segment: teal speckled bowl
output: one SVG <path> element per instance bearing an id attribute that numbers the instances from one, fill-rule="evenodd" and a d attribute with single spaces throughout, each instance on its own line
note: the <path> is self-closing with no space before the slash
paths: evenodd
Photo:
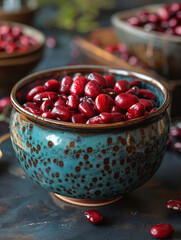
<path id="1" fill-rule="evenodd" d="M 10 129 L 12 144 L 19 162 L 27 174 L 36 182 L 63 200 L 80 205 L 103 205 L 117 200 L 122 196 L 144 184 L 147 180 L 151 178 L 160 165 L 165 152 L 169 129 L 169 118 L 167 113 L 167 109 L 169 104 L 169 96 L 167 91 L 162 84 L 156 80 L 141 74 L 126 71 L 122 70 L 96 66 L 69 66 L 42 72 L 30 75 L 17 83 L 13 88 L 11 94 L 11 100 L 14 107 L 11 116 Z M 105 73 L 111 73 L 118 79 L 122 78 L 130 80 L 134 78 L 141 79 L 145 88 L 152 90 L 157 95 L 159 107 L 155 112 L 140 118 L 118 123 L 94 125 L 78 124 L 54 120 L 45 119 L 30 113 L 21 107 L 22 102 L 27 92 L 31 87 L 44 82 L 48 79 L 54 77 L 60 78 L 66 74 L 73 74 L 79 72 L 84 74 L 92 72 Z"/>

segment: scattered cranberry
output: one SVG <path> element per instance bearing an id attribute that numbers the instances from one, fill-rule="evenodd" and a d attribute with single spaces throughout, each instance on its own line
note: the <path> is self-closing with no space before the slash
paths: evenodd
<path id="1" fill-rule="evenodd" d="M 89 210 L 85 212 L 84 215 L 87 221 L 93 224 L 100 224 L 98 223 L 102 222 L 103 218 L 102 216 L 98 211 L 94 210 Z"/>
<path id="2" fill-rule="evenodd" d="M 57 46 L 57 42 L 56 38 L 52 36 L 48 36 L 46 40 L 46 46 L 49 48 L 55 48 Z"/>
<path id="3" fill-rule="evenodd" d="M 181 153 L 181 142 L 175 142 L 173 147 L 174 149 L 175 150 L 180 153 Z"/>
<path id="4" fill-rule="evenodd" d="M 64 121 L 69 121 L 73 123 L 90 124 L 103 124 L 120 122 L 140 117 L 149 114 L 157 108 L 155 94 L 148 90 L 142 88 L 142 82 L 138 79 L 134 79 L 132 82 L 125 79 L 120 79 L 117 83 L 113 75 L 107 75 L 103 76 L 95 72 L 89 74 L 83 75 L 80 73 L 76 73 L 72 76 L 65 76 L 59 81 L 56 79 L 51 79 L 46 81 L 43 86 L 39 85 L 29 90 L 26 96 L 26 101 L 22 106 L 28 111 L 34 114 L 40 115 L 41 117 Z"/>
<path id="5" fill-rule="evenodd" d="M 5 109 L 3 108 L 11 107 L 11 102 L 9 97 L 4 97 L 0 99 L 0 113 Z"/>
<path id="6" fill-rule="evenodd" d="M 181 212 L 181 201 L 179 200 L 169 200 L 166 204 L 166 206 L 167 208 L 177 212 Z"/>
<path id="7" fill-rule="evenodd" d="M 150 230 L 151 235 L 157 238 L 166 239 L 164 238 L 169 238 L 174 232 L 174 227 L 173 229 L 172 225 L 168 224 L 156 224 L 158 225 L 153 226 Z"/>
<path id="8" fill-rule="evenodd" d="M 146 31 L 154 31 L 163 32 L 169 35 L 174 35 L 181 36 L 181 3 L 177 2 L 175 2 L 170 4 L 164 5 L 157 10 L 157 12 L 152 12 L 144 11 L 138 12 L 137 16 L 132 16 L 131 18 L 127 19 L 128 24 L 135 27 L 141 27 Z"/>
<path id="9" fill-rule="evenodd" d="M 8 54 L 12 53 L 16 51 L 22 52 L 27 50 L 33 46 L 39 45 L 36 39 L 34 37 L 30 36 L 24 34 L 22 29 L 21 28 L 21 27 L 16 26 L 12 26 L 5 24 L 4 25 L 0 25 L 0 52 L 8 53 Z"/>
<path id="10" fill-rule="evenodd" d="M 172 128 L 170 131 L 170 135 L 175 138 L 180 139 L 181 139 L 181 128 L 175 127 L 177 128 Z"/>

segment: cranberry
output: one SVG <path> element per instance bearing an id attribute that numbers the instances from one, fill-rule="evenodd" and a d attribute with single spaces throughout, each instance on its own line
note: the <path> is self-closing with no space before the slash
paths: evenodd
<path id="1" fill-rule="evenodd" d="M 152 13 L 148 15 L 148 21 L 152 23 L 157 23 L 159 20 L 159 18 L 157 14 Z"/>
<path id="2" fill-rule="evenodd" d="M 79 97 L 76 95 L 70 95 L 69 94 L 68 99 L 66 103 L 67 107 L 70 109 L 76 109 L 78 107 L 79 101 Z"/>
<path id="3" fill-rule="evenodd" d="M 134 86 L 136 86 L 140 88 L 142 87 L 142 82 L 140 80 L 136 79 L 130 82 L 130 88 Z"/>
<path id="4" fill-rule="evenodd" d="M 45 112 L 49 112 L 52 108 L 53 107 L 53 103 L 52 100 L 46 99 L 48 100 L 43 101 L 40 107 L 40 111 L 41 113 Z"/>
<path id="5" fill-rule="evenodd" d="M 41 115 L 41 117 L 46 118 L 55 119 L 55 117 L 52 113 L 48 112 L 43 112 Z"/>
<path id="6" fill-rule="evenodd" d="M 165 21 L 169 20 L 170 15 L 169 14 L 169 9 L 167 5 L 163 7 L 158 9 L 158 14 L 160 18 L 161 21 Z"/>
<path id="7" fill-rule="evenodd" d="M 66 102 L 68 98 L 68 96 L 66 94 L 62 93 L 61 94 L 59 98 L 64 101 Z"/>
<path id="8" fill-rule="evenodd" d="M 33 98 L 33 102 L 39 103 L 48 99 L 53 100 L 51 101 L 56 101 L 58 98 L 58 94 L 55 92 L 43 92 L 36 94 Z"/>
<path id="9" fill-rule="evenodd" d="M 104 77 L 102 77 L 99 73 L 93 72 L 94 73 L 90 73 L 88 76 L 89 81 L 90 80 L 94 80 L 98 82 L 101 86 L 103 88 L 107 87 L 107 83 Z"/>
<path id="10" fill-rule="evenodd" d="M 138 17 L 132 17 L 128 19 L 127 22 L 132 26 L 140 26 L 140 21 Z"/>
<path id="11" fill-rule="evenodd" d="M 149 111 L 154 107 L 152 106 L 154 106 L 152 101 L 148 99 L 139 99 L 139 103 L 143 104 L 144 105 L 146 110 Z"/>
<path id="12" fill-rule="evenodd" d="M 60 97 L 55 101 L 54 106 L 66 106 L 66 105 L 65 101 L 60 98 L 62 97 Z"/>
<path id="13" fill-rule="evenodd" d="M 86 85 L 85 88 L 84 92 L 85 91 L 86 96 L 90 97 L 91 98 L 96 98 L 98 94 L 99 95 L 101 92 L 102 94 L 102 88 L 98 82 L 94 80 L 91 80 L 93 81 L 89 81 Z"/>
<path id="14" fill-rule="evenodd" d="M 105 50 L 110 53 L 113 53 L 118 50 L 118 46 L 116 45 L 109 45 L 105 47 Z"/>
<path id="15" fill-rule="evenodd" d="M 115 89 L 110 88 L 106 88 L 104 89 L 103 90 L 104 94 L 110 95 L 109 96 L 113 99 L 115 99 L 116 95 L 117 95 L 115 91 L 113 90 Z"/>
<path id="16" fill-rule="evenodd" d="M 140 93 L 139 94 L 141 98 L 151 99 L 152 100 L 156 101 L 157 99 L 156 95 L 150 91 L 146 89 L 140 89 Z"/>
<path id="17" fill-rule="evenodd" d="M 29 107 L 34 109 L 38 111 L 39 111 L 39 107 L 40 108 L 38 104 L 33 102 L 27 102 L 23 104 L 24 109 L 25 107 Z"/>
<path id="18" fill-rule="evenodd" d="M 97 96 L 95 100 L 95 107 L 97 111 L 101 113 L 102 112 L 109 112 L 111 107 L 111 103 L 110 101 L 112 100 L 110 96 L 106 94 L 101 94 Z"/>
<path id="19" fill-rule="evenodd" d="M 175 33 L 176 35 L 181 36 L 181 25 L 178 25 L 175 29 Z"/>
<path id="20" fill-rule="evenodd" d="M 43 86 L 37 86 L 33 88 L 27 93 L 26 97 L 26 101 L 31 102 L 32 101 L 34 96 L 39 93 L 46 91 L 45 90 Z"/>
<path id="21" fill-rule="evenodd" d="M 173 141 L 169 138 L 167 142 L 167 148 L 170 148 L 172 144 Z"/>
<path id="22" fill-rule="evenodd" d="M 85 124 L 87 120 L 86 117 L 79 113 L 75 114 L 74 114 L 71 119 L 72 122 L 75 123 L 80 123 Z"/>
<path id="23" fill-rule="evenodd" d="M 64 121 L 69 121 L 71 117 L 71 113 L 69 109 L 67 107 L 61 106 L 57 106 L 53 108 L 51 112 L 51 114 L 55 116 L 57 118 Z"/>
<path id="24" fill-rule="evenodd" d="M 103 113 L 99 114 L 99 122 L 102 123 L 111 123 L 113 119 L 112 118 L 112 114 L 107 112 L 101 112 Z"/>
<path id="25" fill-rule="evenodd" d="M 181 212 L 181 201 L 179 200 L 169 200 L 166 204 L 166 206 L 167 208 L 177 212 Z"/>
<path id="26" fill-rule="evenodd" d="M 172 128 L 171 127 L 170 134 L 171 136 L 178 139 L 181 139 L 181 128 L 178 127 L 174 128 L 176 127 Z"/>
<path id="27" fill-rule="evenodd" d="M 85 212 L 84 215 L 87 221 L 93 224 L 97 224 L 101 222 L 102 222 L 103 218 L 102 216 L 98 211 L 94 210 L 89 210 Z"/>
<path id="28" fill-rule="evenodd" d="M 4 108 L 11 106 L 11 102 L 9 97 L 4 97 L 0 99 L 0 114 L 2 112 Z"/>
<path id="29" fill-rule="evenodd" d="M 72 78 L 69 76 L 65 76 L 61 81 L 60 87 L 59 90 L 60 93 L 68 93 L 73 81 L 72 82 Z"/>
<path id="30" fill-rule="evenodd" d="M 100 120 L 99 116 L 94 116 L 96 117 L 89 118 L 86 123 L 87 124 L 100 124 Z"/>
<path id="31" fill-rule="evenodd" d="M 58 92 L 59 88 L 59 82 L 58 81 L 54 79 L 51 79 L 44 84 L 44 89 L 47 91 L 54 91 Z"/>
<path id="32" fill-rule="evenodd" d="M 80 76 L 74 81 L 73 82 L 70 88 L 70 92 L 71 94 L 75 94 L 81 96 L 79 95 L 83 95 L 84 91 L 84 88 L 86 84 L 86 78 L 82 76 Z"/>
<path id="33" fill-rule="evenodd" d="M 49 48 L 55 48 L 57 46 L 57 42 L 56 38 L 52 36 L 48 36 L 46 40 L 46 46 Z"/>
<path id="34" fill-rule="evenodd" d="M 180 153 L 181 153 L 181 142 L 178 142 L 174 143 L 174 147 L 173 145 L 174 150 L 175 150 Z"/>
<path id="35" fill-rule="evenodd" d="M 116 82 L 116 80 L 114 76 L 110 75 L 105 75 L 104 77 L 106 80 L 108 89 L 109 88 L 114 88 L 114 86 Z"/>
<path id="36" fill-rule="evenodd" d="M 150 231 L 151 235 L 157 238 L 159 238 L 163 239 L 168 238 L 173 234 L 174 230 L 175 229 L 171 226 L 173 225 L 167 224 L 158 224 L 154 226 L 150 229 Z"/>
<path id="37" fill-rule="evenodd" d="M 25 107 L 25 110 L 29 111 L 31 113 L 38 115 L 40 115 L 40 112 L 37 110 L 33 108 L 29 107 Z"/>
<path id="38" fill-rule="evenodd" d="M 72 79 L 74 81 L 79 77 L 83 75 L 80 73 L 75 73 Z"/>
<path id="39" fill-rule="evenodd" d="M 139 88 L 136 86 L 134 86 L 130 88 L 126 93 L 134 94 L 134 95 L 138 96 L 140 92 Z"/>
<path id="40" fill-rule="evenodd" d="M 12 28 L 12 33 L 13 37 L 17 39 L 18 38 L 23 34 L 21 28 L 17 26 L 13 27 Z"/>
<path id="41" fill-rule="evenodd" d="M 178 22 L 179 21 L 175 18 L 171 18 L 168 22 L 169 27 L 171 28 L 175 28 L 177 26 Z"/>
<path id="42" fill-rule="evenodd" d="M 121 80 L 120 80 L 117 82 L 116 83 L 114 87 L 114 89 L 117 94 L 125 92 L 129 89 L 130 85 L 128 81 L 123 79 Z"/>
<path id="43" fill-rule="evenodd" d="M 126 116 L 123 114 L 119 112 L 113 112 L 111 113 L 112 117 L 112 122 L 121 122 L 126 120 Z"/>
<path id="44" fill-rule="evenodd" d="M 139 100 L 135 95 L 124 93 L 120 93 L 120 94 L 116 96 L 115 101 L 116 106 L 117 106 L 122 109 L 127 109 L 129 108 L 134 104 L 138 102 L 139 102 Z"/>
<path id="45" fill-rule="evenodd" d="M 95 110 L 93 106 L 91 106 L 93 105 L 87 102 L 84 101 L 80 103 L 78 107 L 79 111 L 86 117 L 92 118 L 91 117 L 95 116 Z"/>
<path id="46" fill-rule="evenodd" d="M 94 100 L 93 99 L 86 96 L 80 98 L 80 102 L 87 102 L 94 106 Z"/>

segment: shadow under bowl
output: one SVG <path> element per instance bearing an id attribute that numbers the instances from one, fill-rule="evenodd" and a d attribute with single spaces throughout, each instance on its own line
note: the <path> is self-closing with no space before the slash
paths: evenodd
<path id="1" fill-rule="evenodd" d="M 33 180 L 49 191 L 55 193 L 59 198 L 71 203 L 79 205 L 96 206 L 104 205 L 113 202 L 142 185 L 152 177 L 160 165 L 165 152 L 169 129 L 169 117 L 167 113 L 167 109 L 169 104 L 169 96 L 167 91 L 162 84 L 156 80 L 141 74 L 101 66 L 83 65 L 81 66 L 68 66 L 41 72 L 27 76 L 16 84 L 13 88 L 11 94 L 11 100 L 14 108 L 11 114 L 10 129 L 12 144 L 19 162 L 22 167 L 29 176 Z M 113 74 L 117 80 L 123 78 L 129 81 L 136 78 L 142 80 L 144 88 L 151 90 L 157 95 L 159 107 L 155 112 L 140 118 L 118 123 L 93 125 L 85 124 L 76 124 L 68 122 L 46 119 L 30 113 L 23 108 L 22 104 L 29 89 L 34 86 L 44 84 L 44 82 L 51 78 L 55 78 L 59 80 L 66 75 L 71 76 L 78 72 L 85 74 L 92 72 L 97 72 L 104 75 L 105 73 Z"/>
<path id="2" fill-rule="evenodd" d="M 180 63 L 181 61 L 181 37 L 177 36 L 170 36 L 160 32 L 152 31 L 148 32 L 143 29 L 144 28 L 131 26 L 125 21 L 129 18 L 137 15 L 141 10 L 145 9 L 151 12 L 155 12 L 163 5 L 157 4 L 153 5 L 149 5 L 144 7 L 134 9 L 127 11 L 118 12 L 111 17 L 111 22 L 116 34 L 121 42 L 123 42 L 128 48 L 132 54 L 136 56 L 150 68 L 156 71 L 156 72 L 169 79 L 181 79 Z"/>

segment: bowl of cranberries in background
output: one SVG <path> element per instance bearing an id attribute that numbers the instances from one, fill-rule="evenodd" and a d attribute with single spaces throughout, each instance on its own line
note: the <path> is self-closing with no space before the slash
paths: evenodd
<path id="1" fill-rule="evenodd" d="M 142 74 L 100 66 L 82 65 L 62 67 L 29 75 L 16 83 L 11 92 L 11 100 L 14 108 L 11 114 L 10 129 L 12 144 L 19 162 L 22 167 L 29 176 L 33 180 L 61 199 L 79 205 L 99 206 L 113 202 L 142 185 L 153 176 L 160 165 L 163 158 L 167 143 L 169 128 L 169 117 L 167 111 L 169 100 L 168 92 L 163 85 L 156 80 Z"/>
<path id="2" fill-rule="evenodd" d="M 143 62 L 150 68 L 154 70 L 163 76 L 169 79 L 181 79 L 180 63 L 181 61 L 181 2 L 176 2 L 168 4 L 160 5 L 161 4 L 154 5 L 150 5 L 143 7 L 122 12 L 118 12 L 112 16 L 111 21 L 114 29 L 120 41 L 121 41 L 127 45 L 129 51 L 134 55 L 137 56 L 139 60 Z"/>
<path id="3" fill-rule="evenodd" d="M 37 64 L 41 59 L 43 55 L 44 50 L 45 38 L 43 34 L 38 30 L 29 26 L 18 23 L 0 21 L 0 92 L 4 92 L 8 93 L 16 82 L 30 72 Z"/>

